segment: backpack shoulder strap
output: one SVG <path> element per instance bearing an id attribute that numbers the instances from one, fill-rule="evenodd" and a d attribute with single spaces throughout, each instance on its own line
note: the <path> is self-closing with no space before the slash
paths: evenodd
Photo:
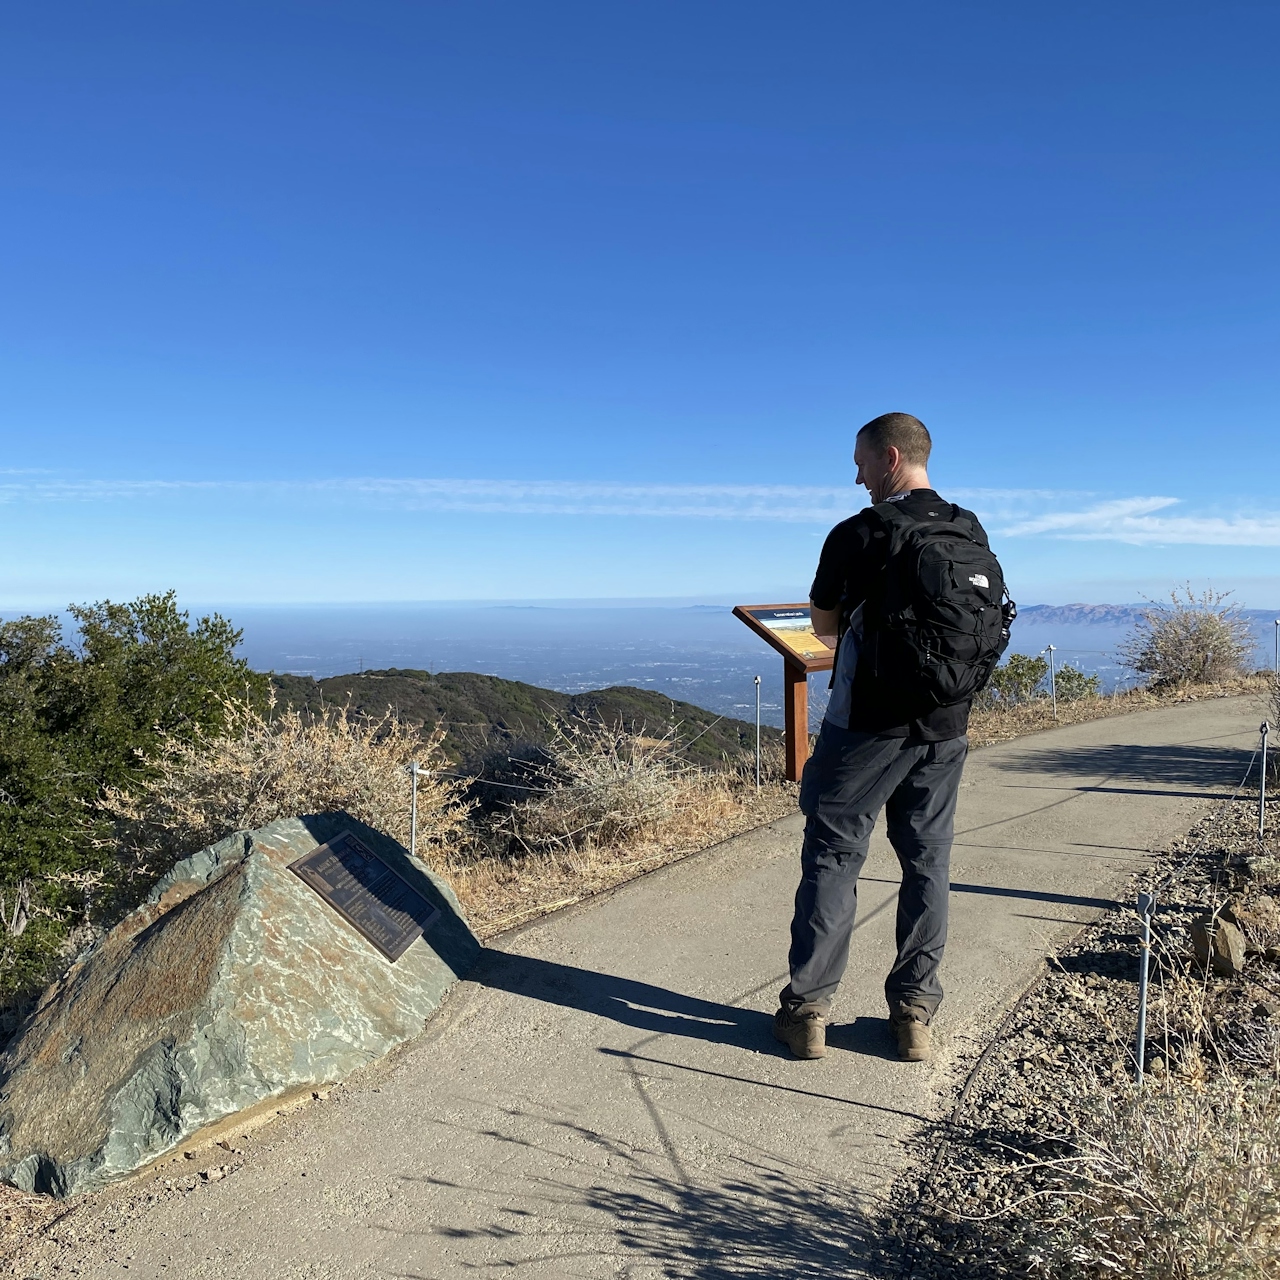
<path id="1" fill-rule="evenodd" d="M 951 522 L 963 530 L 976 543 L 985 549 L 989 549 L 989 540 L 983 528 L 974 513 L 955 504 L 950 504 L 953 512 Z"/>
<path id="2" fill-rule="evenodd" d="M 898 503 L 886 501 L 872 505 L 868 510 L 884 527 L 884 532 L 888 535 L 892 542 L 919 522 L 903 512 Z"/>
<path id="3" fill-rule="evenodd" d="M 872 505 L 868 510 L 876 516 L 890 528 L 913 522 L 901 509 L 900 504 L 892 501 L 883 501 Z"/>
<path id="4" fill-rule="evenodd" d="M 869 644 L 874 644 L 874 636 L 889 601 L 902 594 L 903 587 L 895 585 L 903 575 L 904 553 L 908 539 L 920 522 L 903 512 L 898 503 L 886 501 L 874 504 L 868 509 L 879 526 L 873 535 L 879 542 L 877 571 L 867 579 L 864 616 Z"/>

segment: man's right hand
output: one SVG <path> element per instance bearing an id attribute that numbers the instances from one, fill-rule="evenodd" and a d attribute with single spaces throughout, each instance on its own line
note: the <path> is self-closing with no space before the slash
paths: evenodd
<path id="1" fill-rule="evenodd" d="M 813 604 L 810 600 L 811 622 L 815 635 L 828 648 L 834 650 L 837 646 L 837 641 L 839 630 L 840 614 L 838 609 L 830 610 L 822 609 Z"/>

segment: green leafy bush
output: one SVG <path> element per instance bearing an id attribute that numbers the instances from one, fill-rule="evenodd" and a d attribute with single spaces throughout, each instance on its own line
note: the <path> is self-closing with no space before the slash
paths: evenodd
<path id="1" fill-rule="evenodd" d="M 1018 703 L 1029 701 L 1043 693 L 1042 686 L 1049 676 L 1049 664 L 1044 658 L 1012 653 L 1002 667 L 998 668 L 992 679 L 992 684 L 1002 701 Z"/>
<path id="2" fill-rule="evenodd" d="M 228 698 L 265 699 L 267 682 L 233 654 L 241 634 L 219 615 L 202 618 L 193 628 L 170 594 L 144 596 L 129 604 L 105 602 L 70 609 L 78 631 L 69 643 L 56 617 L 24 617 L 0 624 L 0 915 L 0 1004 L 10 1004 L 42 986 L 61 956 L 86 939 L 94 924 L 132 902 L 144 888 L 115 857 L 111 821 L 100 805 L 108 788 L 130 790 L 149 774 L 151 756 L 161 739 L 218 731 Z"/>
<path id="3" fill-rule="evenodd" d="M 1054 684 L 1058 701 L 1063 702 L 1102 695 L 1099 677 L 1087 674 L 1075 667 L 1065 666 L 1057 669 L 1051 686 L 1050 664 L 1044 657 L 1015 654 L 1010 655 L 1004 664 L 996 668 L 988 685 L 977 700 L 980 707 L 990 708 L 1015 706 L 1050 697 Z"/>
<path id="4" fill-rule="evenodd" d="M 1075 667 L 1066 665 L 1056 671 L 1056 695 L 1060 702 L 1074 701 L 1083 698 L 1096 698 L 1101 696 L 1101 683 L 1098 675 L 1090 675 Z"/>

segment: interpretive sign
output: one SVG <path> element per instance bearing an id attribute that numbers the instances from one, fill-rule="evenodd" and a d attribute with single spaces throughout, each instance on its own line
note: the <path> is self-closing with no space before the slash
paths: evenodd
<path id="1" fill-rule="evenodd" d="M 834 664 L 835 652 L 819 640 L 813 629 L 809 603 L 798 604 L 771 604 L 736 606 L 732 612 L 784 657 L 784 694 L 785 772 L 789 780 L 798 781 L 809 752 L 807 676 L 811 673 L 830 670 Z"/>
<path id="2" fill-rule="evenodd" d="M 814 634 L 809 604 L 737 606 L 733 612 L 789 661 L 811 671 L 831 669 L 835 653 Z"/>
<path id="3" fill-rule="evenodd" d="M 290 870 L 313 889 L 390 961 L 395 963 L 417 937 L 421 936 L 441 916 L 439 911 L 351 832 L 345 832 L 288 865 Z"/>

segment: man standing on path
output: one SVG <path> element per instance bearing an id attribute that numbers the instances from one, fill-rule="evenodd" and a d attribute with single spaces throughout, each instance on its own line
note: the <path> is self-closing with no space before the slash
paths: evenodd
<path id="1" fill-rule="evenodd" d="M 873 505 L 835 527 L 826 539 L 811 591 L 811 615 L 816 633 L 837 651 L 830 702 L 813 756 L 804 767 L 799 804 L 807 818 L 789 954 L 790 983 L 781 993 L 773 1034 L 800 1058 L 823 1057 L 827 1014 L 847 963 L 857 904 L 857 883 L 878 813 L 885 808 L 888 835 L 901 864 L 903 877 L 897 909 L 897 958 L 884 986 L 901 1058 L 925 1060 L 931 1051 L 930 1023 L 943 998 L 938 973 L 946 939 L 953 818 L 967 746 L 966 734 L 972 695 L 985 681 L 1007 642 L 1012 609 L 1003 609 L 1003 580 L 976 515 L 944 501 L 931 487 L 926 469 L 932 442 L 925 425 L 910 415 L 890 412 L 859 430 L 854 454 L 858 483 L 868 488 Z M 916 619 L 933 614 L 942 620 L 932 632 L 917 626 Z"/>

